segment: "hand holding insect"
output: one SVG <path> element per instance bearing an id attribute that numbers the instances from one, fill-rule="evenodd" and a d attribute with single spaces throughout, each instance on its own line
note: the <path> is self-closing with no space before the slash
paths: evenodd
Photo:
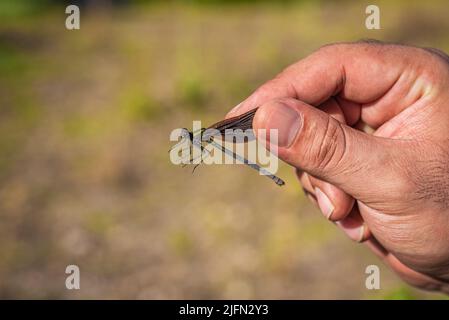
<path id="1" fill-rule="evenodd" d="M 365 243 L 394 270 L 412 285 L 449 292 L 449 123 L 449 57 L 436 50 L 368 42 L 339 44 L 326 46 L 288 68 L 276 77 L 263 85 L 228 115 L 234 116 L 258 107 L 253 124 L 255 129 L 279 129 L 278 157 L 296 168 L 301 184 L 311 199 L 318 204 L 324 215 L 344 230 L 351 239 Z"/>

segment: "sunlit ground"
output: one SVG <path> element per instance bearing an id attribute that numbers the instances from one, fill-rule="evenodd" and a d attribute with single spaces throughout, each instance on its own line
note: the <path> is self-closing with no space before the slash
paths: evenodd
<path id="1" fill-rule="evenodd" d="M 64 8 L 58 7 L 20 18 L 10 17 L 0 20 L 0 298 L 261 298 L 282 299 L 325 298 L 437 298 L 441 296 L 415 290 L 405 285 L 362 245 L 353 243 L 306 201 L 290 167 L 283 164 L 279 174 L 287 183 L 282 189 L 243 166 L 201 166 L 192 176 L 191 169 L 171 165 L 168 155 L 170 130 L 179 127 L 190 127 L 193 120 L 201 120 L 206 125 L 221 119 L 227 111 L 286 66 L 326 43 L 371 38 L 449 49 L 447 5 L 444 1 L 423 1 L 379 2 L 382 9 L 381 31 L 367 31 L 364 26 L 366 2 L 308 2 L 277 6 L 269 4 L 207 6 L 171 4 L 82 11 L 81 31 L 66 31 Z M 371 264 L 381 265 L 381 290 L 368 291 L 365 287 L 365 267 Z M 65 290 L 65 266 L 75 264 L 81 268 L 81 291 Z"/>

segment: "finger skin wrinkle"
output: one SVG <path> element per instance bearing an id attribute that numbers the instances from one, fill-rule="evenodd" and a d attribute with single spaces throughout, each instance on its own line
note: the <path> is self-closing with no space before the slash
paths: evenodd
<path id="1" fill-rule="evenodd" d="M 295 99 L 299 99 L 297 93 L 296 89 L 294 85 L 291 81 L 287 81 L 287 87 L 288 85 L 287 92 L 289 92 L 288 96 L 290 96 Z"/>
<path id="2" fill-rule="evenodd" d="M 415 196 L 416 200 L 421 200 L 432 201 L 440 210 L 449 210 L 449 180 L 447 176 L 449 172 L 449 155 L 444 156 L 440 156 L 436 158 L 420 162 L 416 165 L 419 167 L 425 166 L 425 170 L 418 170 L 419 173 L 410 175 L 416 187 Z"/>
<path id="3" fill-rule="evenodd" d="M 342 147 L 342 153 L 340 157 L 337 161 L 336 166 L 338 168 L 342 167 L 342 163 L 345 156 L 348 152 L 348 146 L 347 144 L 349 140 L 348 137 L 346 130 L 343 129 L 341 124 L 339 122 L 338 125 L 342 133 L 341 138 L 342 136 L 342 143 L 341 141 Z"/>
<path id="4" fill-rule="evenodd" d="M 410 85 L 416 81 L 416 76 L 410 72 L 404 72 L 399 75 L 385 93 L 372 102 L 368 103 L 362 104 L 361 109 L 361 119 L 373 127 L 377 128 L 382 124 L 395 116 L 412 104 L 419 98 L 415 97 L 420 94 L 417 91 L 414 96 L 410 96 L 410 93 L 408 89 Z"/>
<path id="5" fill-rule="evenodd" d="M 344 64 L 341 64 L 341 77 L 340 84 L 339 88 L 336 88 L 336 93 L 335 91 L 334 95 L 337 95 L 345 88 L 346 84 L 346 69 Z"/>
<path id="6" fill-rule="evenodd" d="M 327 120 L 326 127 L 320 141 L 317 145 L 317 150 L 312 161 L 315 165 L 317 170 L 320 172 L 327 172 L 329 167 L 332 167 L 334 174 L 341 170 L 341 164 L 347 152 L 346 147 L 346 136 L 340 122 L 328 116 Z"/>
<path id="7" fill-rule="evenodd" d="M 432 89 L 436 88 L 435 87 L 424 76 L 415 76 L 410 87 L 410 89 L 408 93 L 405 97 L 405 101 L 408 105 L 412 105 L 421 99 L 430 95 L 435 95 L 431 93 L 437 91 Z"/>
<path id="8" fill-rule="evenodd" d="M 333 141 L 337 139 L 335 126 L 332 123 L 332 119 L 328 116 L 326 126 L 323 137 L 318 145 L 318 151 L 315 157 L 317 160 L 312 162 L 316 164 L 317 168 L 322 170 L 328 166 L 331 159 L 335 152 L 336 147 L 336 143 Z"/>

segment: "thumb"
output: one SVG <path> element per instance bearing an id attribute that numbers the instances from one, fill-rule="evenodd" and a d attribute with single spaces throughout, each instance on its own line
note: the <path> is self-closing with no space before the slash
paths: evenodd
<path id="1" fill-rule="evenodd" d="M 378 137 L 356 130 L 339 122 L 324 112 L 303 102 L 289 98 L 274 100 L 260 106 L 253 120 L 253 129 L 265 129 L 267 133 L 272 129 L 278 129 L 278 157 L 288 163 L 316 177 L 340 187 L 344 191 L 360 200 L 373 200 L 378 202 L 378 195 L 382 195 L 382 200 L 387 195 L 393 196 L 402 190 L 400 182 L 406 180 L 401 177 L 402 166 L 398 165 L 403 157 L 400 152 L 401 141 Z M 272 146 L 275 142 L 268 141 Z"/>

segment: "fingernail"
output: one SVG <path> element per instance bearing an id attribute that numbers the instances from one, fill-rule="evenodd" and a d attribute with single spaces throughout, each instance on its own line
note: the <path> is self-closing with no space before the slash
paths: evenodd
<path id="1" fill-rule="evenodd" d="M 326 217 L 329 221 L 334 210 L 334 207 L 332 203 L 325 193 L 321 191 L 317 186 L 315 189 L 315 196 L 316 196 L 319 207 L 325 217 Z"/>
<path id="2" fill-rule="evenodd" d="M 277 145 L 280 147 L 289 147 L 293 143 L 300 128 L 302 124 L 301 116 L 296 110 L 282 103 L 278 102 L 275 107 L 275 109 L 269 116 L 266 120 L 265 127 L 267 129 L 277 129 L 278 135 L 278 140 Z M 274 139 L 272 139 L 272 135 L 270 133 L 270 142 L 275 143 Z"/>
<path id="3" fill-rule="evenodd" d="M 359 231 L 359 235 L 356 241 L 360 243 L 361 242 L 362 242 L 364 237 L 365 231 L 365 224 L 362 224 L 362 225 Z"/>
<path id="4" fill-rule="evenodd" d="M 341 224 L 341 222 L 336 222 L 351 240 L 361 243 L 364 239 L 365 231 L 365 225 L 363 224 L 357 227 L 348 227 Z"/>

